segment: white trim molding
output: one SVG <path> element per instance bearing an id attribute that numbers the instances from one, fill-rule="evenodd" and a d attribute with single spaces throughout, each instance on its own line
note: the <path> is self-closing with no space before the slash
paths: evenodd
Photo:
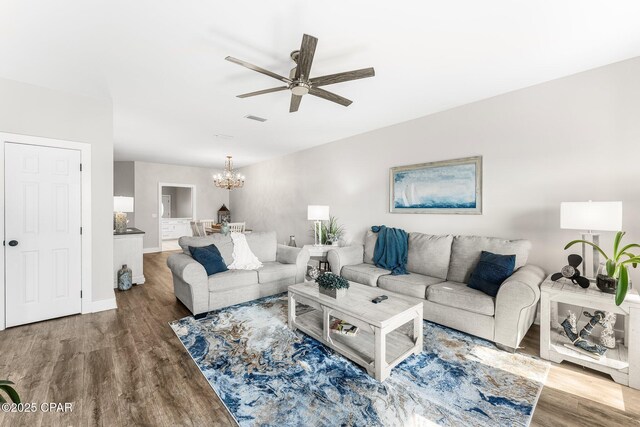
<path id="1" fill-rule="evenodd" d="M 155 248 L 144 248 L 143 251 L 144 254 L 151 253 L 157 253 L 162 251 L 161 248 L 157 247 L 153 247 Z"/>
<path id="2" fill-rule="evenodd" d="M 91 312 L 95 313 L 96 312 L 105 311 L 115 309 L 117 309 L 117 304 L 115 296 L 114 298 L 96 301 L 93 301 L 91 305 Z"/>
<path id="3" fill-rule="evenodd" d="M 82 228 L 81 245 L 81 287 L 82 291 L 81 310 L 82 314 L 93 312 L 92 291 L 92 253 L 91 178 L 92 174 L 91 161 L 91 144 L 26 135 L 4 133 L 0 132 L 0 142 L 2 146 L 0 150 L 0 190 L 3 209 L 0 209 L 0 233 L 5 237 L 4 220 L 4 143 L 12 143 L 78 150 L 80 152 L 82 168 L 81 181 L 81 224 Z M 2 245 L 2 262 L 0 262 L 0 275 L 2 279 L 2 286 L 0 290 L 0 330 L 4 330 L 6 322 L 5 305 L 5 267 L 4 263 L 5 255 L 5 249 Z M 113 304 L 115 308 L 115 298 Z"/>

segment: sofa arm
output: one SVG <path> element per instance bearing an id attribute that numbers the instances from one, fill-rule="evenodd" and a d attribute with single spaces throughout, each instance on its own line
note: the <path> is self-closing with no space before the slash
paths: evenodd
<path id="1" fill-rule="evenodd" d="M 532 265 L 525 265 L 519 269 L 501 285 L 496 297 L 494 342 L 512 349 L 517 349 L 520 342 L 524 337 L 535 319 L 538 303 L 540 299 L 540 286 L 546 276 L 542 268 Z"/>
<path id="2" fill-rule="evenodd" d="M 276 261 L 285 264 L 296 264 L 296 283 L 300 283 L 304 281 L 307 269 L 307 265 L 309 261 L 310 255 L 307 249 L 292 247 L 280 244 L 278 244 L 276 255 Z"/>
<path id="3" fill-rule="evenodd" d="M 355 265 L 362 264 L 364 259 L 364 245 L 352 245 L 348 246 L 340 247 L 334 249 L 330 249 L 327 254 L 327 260 L 330 264 L 332 273 L 333 273 L 339 276 L 343 266 L 348 265 Z"/>
<path id="4" fill-rule="evenodd" d="M 182 253 L 178 254 L 172 254 L 167 260 L 167 264 L 171 271 L 173 276 L 174 292 L 177 298 L 195 315 L 206 313 L 209 309 L 208 277 L 203 266 L 188 255 Z"/>

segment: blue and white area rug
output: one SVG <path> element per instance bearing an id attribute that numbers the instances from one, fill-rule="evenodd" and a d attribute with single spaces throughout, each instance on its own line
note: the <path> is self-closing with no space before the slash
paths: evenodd
<path id="1" fill-rule="evenodd" d="M 241 426 L 395 426 L 418 425 L 481 426 L 528 426 L 548 371 L 549 363 L 527 356 L 503 352 L 487 341 L 425 321 L 424 326 L 424 353 L 410 357 L 393 369 L 391 376 L 383 382 L 378 382 L 358 366 L 299 331 L 293 332 L 287 326 L 287 300 L 284 294 L 229 307 L 215 312 L 200 320 L 189 317 L 170 323 L 173 329 L 209 383 Z"/>

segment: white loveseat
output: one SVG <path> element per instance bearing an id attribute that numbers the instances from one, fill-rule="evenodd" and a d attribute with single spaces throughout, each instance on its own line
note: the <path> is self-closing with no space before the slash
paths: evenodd
<path id="1" fill-rule="evenodd" d="M 409 233 L 407 275 L 391 275 L 390 271 L 376 267 L 373 263 L 373 256 L 377 234 L 369 231 L 365 237 L 364 245 L 353 245 L 330 250 L 327 256 L 332 272 L 353 281 L 393 292 L 423 299 L 424 319 L 475 335 L 493 341 L 502 348 L 512 351 L 516 349 L 535 319 L 540 293 L 540 285 L 545 277 L 545 272 L 539 267 L 526 264 L 531 244 L 525 240 L 506 240 L 497 238 L 473 236 L 432 235 L 420 233 Z M 475 289 L 469 288 L 466 284 L 483 251 L 516 256 L 516 270 L 501 286 L 495 298 Z"/>

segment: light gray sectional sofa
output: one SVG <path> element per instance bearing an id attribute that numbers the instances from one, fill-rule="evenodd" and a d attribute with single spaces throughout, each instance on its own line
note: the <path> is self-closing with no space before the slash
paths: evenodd
<path id="1" fill-rule="evenodd" d="M 409 233 L 407 269 L 411 274 L 392 276 L 389 271 L 377 267 L 372 263 L 377 234 L 369 231 L 365 237 L 364 245 L 355 245 L 329 250 L 327 257 L 333 273 L 338 274 L 349 280 L 401 294 L 423 299 L 424 319 L 475 335 L 495 342 L 500 347 L 511 351 L 515 350 L 535 319 L 540 293 L 540 285 L 546 273 L 539 267 L 526 264 L 531 244 L 525 240 L 505 240 L 497 238 L 472 236 L 432 235 L 417 233 Z M 516 271 L 501 286 L 496 298 L 466 286 L 469 278 L 478 261 L 482 250 L 505 255 L 516 255 Z"/>
<path id="2" fill-rule="evenodd" d="M 278 244 L 275 232 L 254 232 L 245 235 L 249 246 L 259 260 L 263 263 L 263 267 L 257 270 L 230 270 L 212 275 L 207 277 L 204 267 L 190 256 L 189 246 L 200 247 L 216 244 L 227 266 L 233 262 L 233 243 L 230 236 L 215 234 L 205 237 L 181 237 L 178 242 L 184 253 L 172 254 L 166 262 L 172 272 L 175 295 L 197 318 L 209 311 L 286 291 L 289 285 L 304 281 L 309 255 L 308 251 Z"/>

